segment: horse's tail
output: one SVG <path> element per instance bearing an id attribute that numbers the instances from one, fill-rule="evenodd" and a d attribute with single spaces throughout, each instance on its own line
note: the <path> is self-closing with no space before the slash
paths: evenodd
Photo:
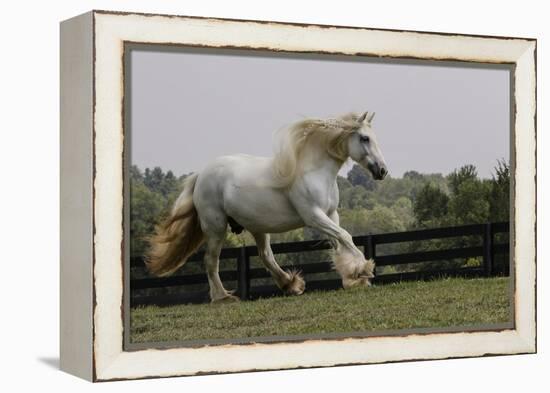
<path id="1" fill-rule="evenodd" d="M 200 246 L 205 242 L 205 236 L 200 225 L 198 214 L 193 202 L 193 194 L 198 174 L 193 174 L 185 179 L 182 192 L 176 201 L 171 212 L 167 218 L 155 228 L 155 234 L 149 238 L 150 247 L 146 255 L 145 262 L 149 272 L 157 276 L 166 276 L 171 274 L 183 265 L 191 255 L 195 253 Z"/>

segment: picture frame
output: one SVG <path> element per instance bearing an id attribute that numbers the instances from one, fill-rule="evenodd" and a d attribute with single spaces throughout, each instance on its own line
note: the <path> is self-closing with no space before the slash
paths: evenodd
<path id="1" fill-rule="evenodd" d="M 288 23 L 97 11 L 92 11 L 61 23 L 61 186 L 60 351 L 61 369 L 90 381 L 99 381 L 328 366 L 527 353 L 536 351 L 536 39 L 497 37 Z M 379 59 L 425 60 L 471 63 L 506 64 L 512 69 L 513 107 L 511 141 L 511 198 L 513 202 L 510 223 L 510 255 L 513 262 L 510 275 L 514 285 L 513 326 L 495 330 L 451 332 L 413 332 L 371 336 L 305 339 L 301 341 L 212 345 L 184 347 L 129 349 L 125 337 L 128 278 L 124 267 L 129 254 L 124 242 L 125 211 L 128 207 L 124 170 L 127 157 L 124 108 L 125 46 L 137 43 L 176 46 L 247 50 L 265 50 L 275 53 L 308 53 L 371 57 Z"/>

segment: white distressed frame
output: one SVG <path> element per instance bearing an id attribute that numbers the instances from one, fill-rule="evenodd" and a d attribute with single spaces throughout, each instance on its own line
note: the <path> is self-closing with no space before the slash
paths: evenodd
<path id="1" fill-rule="evenodd" d="M 536 213 L 536 41 L 532 39 L 518 39 L 336 27 L 154 15 L 116 13 L 95 11 L 88 15 L 92 18 L 93 60 L 93 179 L 93 219 L 95 231 L 93 237 L 93 299 L 87 299 L 93 304 L 92 359 L 87 355 L 79 361 L 92 368 L 92 381 L 214 373 L 373 363 L 419 359 L 431 359 L 499 354 L 531 353 L 536 351 L 536 249 L 535 245 Z M 316 52 L 403 58 L 434 59 L 473 62 L 515 64 L 513 80 L 515 107 L 513 145 L 515 167 L 512 193 L 515 207 L 511 222 L 511 254 L 515 262 L 511 273 L 515 282 L 514 328 L 497 331 L 447 333 L 328 340 L 314 339 L 299 343 L 278 343 L 242 345 L 233 344 L 195 348 L 150 349 L 130 351 L 123 351 L 124 318 L 121 311 L 123 307 L 123 153 L 123 64 L 124 42 L 219 47 L 252 48 L 297 52 Z"/>

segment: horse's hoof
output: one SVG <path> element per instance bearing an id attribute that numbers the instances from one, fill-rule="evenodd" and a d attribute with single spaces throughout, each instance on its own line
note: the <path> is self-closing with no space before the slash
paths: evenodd
<path id="1" fill-rule="evenodd" d="M 287 272 L 291 280 L 281 289 L 287 294 L 292 295 L 300 295 L 304 293 L 305 287 L 305 282 L 301 275 L 300 271 L 292 270 Z"/>
<path id="2" fill-rule="evenodd" d="M 370 277 L 364 276 L 360 276 L 356 278 L 351 278 L 343 279 L 343 285 L 344 289 L 346 289 L 354 287 L 368 287 L 372 285 L 370 279 Z"/>
<path id="3" fill-rule="evenodd" d="M 211 303 L 231 303 L 238 302 L 241 300 L 238 297 L 230 294 L 227 294 L 227 295 L 221 298 L 211 300 Z"/>

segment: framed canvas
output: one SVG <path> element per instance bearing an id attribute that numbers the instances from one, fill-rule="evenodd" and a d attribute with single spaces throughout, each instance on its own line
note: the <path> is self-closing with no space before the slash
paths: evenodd
<path id="1" fill-rule="evenodd" d="M 61 22 L 61 369 L 91 381 L 100 381 L 496 355 L 534 353 L 536 347 L 536 39 L 532 39 L 163 15 L 94 11 Z"/>

